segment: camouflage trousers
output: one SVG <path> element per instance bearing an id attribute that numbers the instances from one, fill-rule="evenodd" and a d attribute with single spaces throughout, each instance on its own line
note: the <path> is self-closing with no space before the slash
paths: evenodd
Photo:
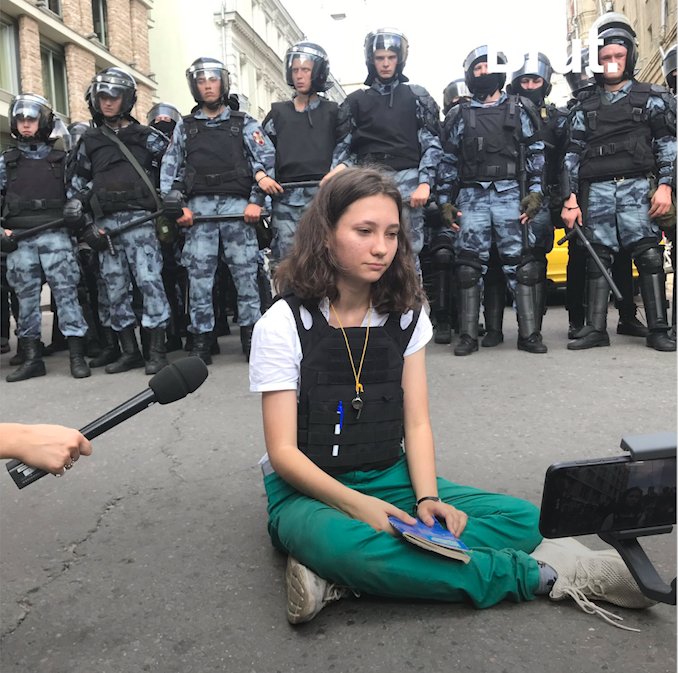
<path id="1" fill-rule="evenodd" d="M 40 294 L 44 276 L 50 288 L 57 307 L 59 319 L 59 327 L 64 336 L 84 336 L 87 330 L 87 325 L 77 295 L 77 287 L 80 275 L 73 240 L 64 229 L 45 232 L 28 239 L 20 241 L 18 249 L 7 256 L 7 279 L 17 295 L 19 304 L 18 337 L 40 338 L 41 328 Z"/>
<path id="2" fill-rule="evenodd" d="M 648 216 L 650 205 L 649 193 L 650 185 L 646 178 L 638 178 L 615 181 L 597 182 L 590 184 L 586 211 L 582 217 L 590 242 L 607 248 L 617 253 L 621 247 L 628 249 L 643 239 L 651 239 L 659 243 L 661 237 L 659 228 Z"/>
<path id="3" fill-rule="evenodd" d="M 105 293 L 100 294 L 100 300 L 105 297 L 108 304 L 107 310 L 105 302 L 99 313 L 102 324 L 106 326 L 108 317 L 113 331 L 119 332 L 128 327 L 136 325 L 137 321 L 132 304 L 131 288 L 133 278 L 143 297 L 142 326 L 151 329 L 165 326 L 169 317 L 169 307 L 162 280 L 162 256 L 153 223 L 138 226 L 112 238 L 117 255 L 113 255 L 107 250 L 99 253 L 101 277 L 105 285 Z M 97 221 L 97 225 L 112 233 L 130 221 L 143 215 L 145 211 L 126 211 L 107 216 Z M 108 310 L 110 316 L 105 315 Z"/>
<path id="4" fill-rule="evenodd" d="M 238 219 L 221 222 L 202 222 L 186 229 L 186 240 L 183 249 L 181 263 L 187 270 L 189 281 L 189 312 L 191 324 L 189 331 L 199 334 L 212 332 L 215 321 L 212 292 L 217 265 L 220 253 L 229 268 L 237 293 L 238 319 L 239 325 L 253 325 L 261 316 L 259 291 L 257 278 L 259 249 L 255 227 Z M 191 201 L 190 207 L 196 215 L 242 213 L 248 203 L 245 199 L 226 198 L 222 200 L 217 197 L 199 197 Z"/>
<path id="5" fill-rule="evenodd" d="M 272 206 L 272 218 L 273 236 L 271 244 L 271 257 L 274 262 L 278 262 L 286 256 L 291 250 L 298 224 L 308 204 L 300 205 L 293 205 L 277 201 L 273 201 Z"/>
<path id="6" fill-rule="evenodd" d="M 515 290 L 516 282 L 516 269 L 522 253 L 522 226 L 519 221 L 520 211 L 520 202 L 518 186 L 499 192 L 492 186 L 486 189 L 479 186 L 461 188 L 456 205 L 462 212 L 459 232 L 456 237 L 455 250 L 457 256 L 461 253 L 477 255 L 482 265 L 482 274 L 486 273 L 492 243 L 495 243 L 502 263 L 502 268 L 511 290 Z M 535 233 L 530 230 L 528 238 L 530 247 L 535 245 Z"/>

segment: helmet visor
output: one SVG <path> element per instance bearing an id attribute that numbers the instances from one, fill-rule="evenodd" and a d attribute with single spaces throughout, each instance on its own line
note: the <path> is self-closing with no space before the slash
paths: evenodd
<path id="1" fill-rule="evenodd" d="M 42 106 L 37 103 L 32 101 L 21 100 L 15 102 L 10 113 L 13 118 L 29 119 L 38 120 L 41 118 L 42 110 Z"/>

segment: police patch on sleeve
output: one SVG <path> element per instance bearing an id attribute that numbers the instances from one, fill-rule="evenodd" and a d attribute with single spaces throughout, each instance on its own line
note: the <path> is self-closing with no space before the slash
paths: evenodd
<path id="1" fill-rule="evenodd" d="M 257 130 L 253 132 L 253 138 L 256 143 L 262 147 L 265 143 L 264 137 L 261 131 Z"/>

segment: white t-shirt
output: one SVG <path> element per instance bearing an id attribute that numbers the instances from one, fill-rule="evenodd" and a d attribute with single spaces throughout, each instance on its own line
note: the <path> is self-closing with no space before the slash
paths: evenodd
<path id="1" fill-rule="evenodd" d="M 286 390 L 298 390 L 300 382 L 300 365 L 302 358 L 302 350 L 293 313 L 286 301 L 280 300 L 273 304 L 256 324 L 254 329 L 249 367 L 250 391 L 255 392 L 264 392 Z M 426 346 L 432 336 L 432 325 L 426 312 L 422 310 L 404 355 L 408 356 Z M 388 314 L 380 314 L 373 311 L 370 322 L 373 327 L 383 326 L 389 318 Z M 302 306 L 300 311 L 303 324 L 309 329 L 312 324 L 312 315 Z M 413 317 L 413 310 L 401 315 L 401 327 L 406 330 Z M 329 301 L 325 299 L 319 303 L 320 312 L 329 321 Z M 367 327 L 367 314 L 361 326 Z"/>

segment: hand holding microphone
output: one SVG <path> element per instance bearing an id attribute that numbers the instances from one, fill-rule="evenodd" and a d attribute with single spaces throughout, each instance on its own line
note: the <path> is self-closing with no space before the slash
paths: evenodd
<path id="1" fill-rule="evenodd" d="M 86 440 L 91 440 L 155 403 L 168 404 L 182 398 L 195 391 L 204 381 L 208 375 L 207 367 L 199 357 L 187 357 L 165 367 L 149 380 L 149 388 L 123 403 L 87 425 L 80 430 Z M 50 473 L 63 474 L 63 471 L 52 470 L 46 471 L 18 460 L 9 460 L 6 465 L 7 469 L 19 490 Z M 86 455 L 92 452 L 88 441 L 84 448 L 79 451 Z M 73 466 L 72 459 L 62 465 L 66 470 Z M 25 453 L 19 453 L 22 457 L 26 458 Z"/>

